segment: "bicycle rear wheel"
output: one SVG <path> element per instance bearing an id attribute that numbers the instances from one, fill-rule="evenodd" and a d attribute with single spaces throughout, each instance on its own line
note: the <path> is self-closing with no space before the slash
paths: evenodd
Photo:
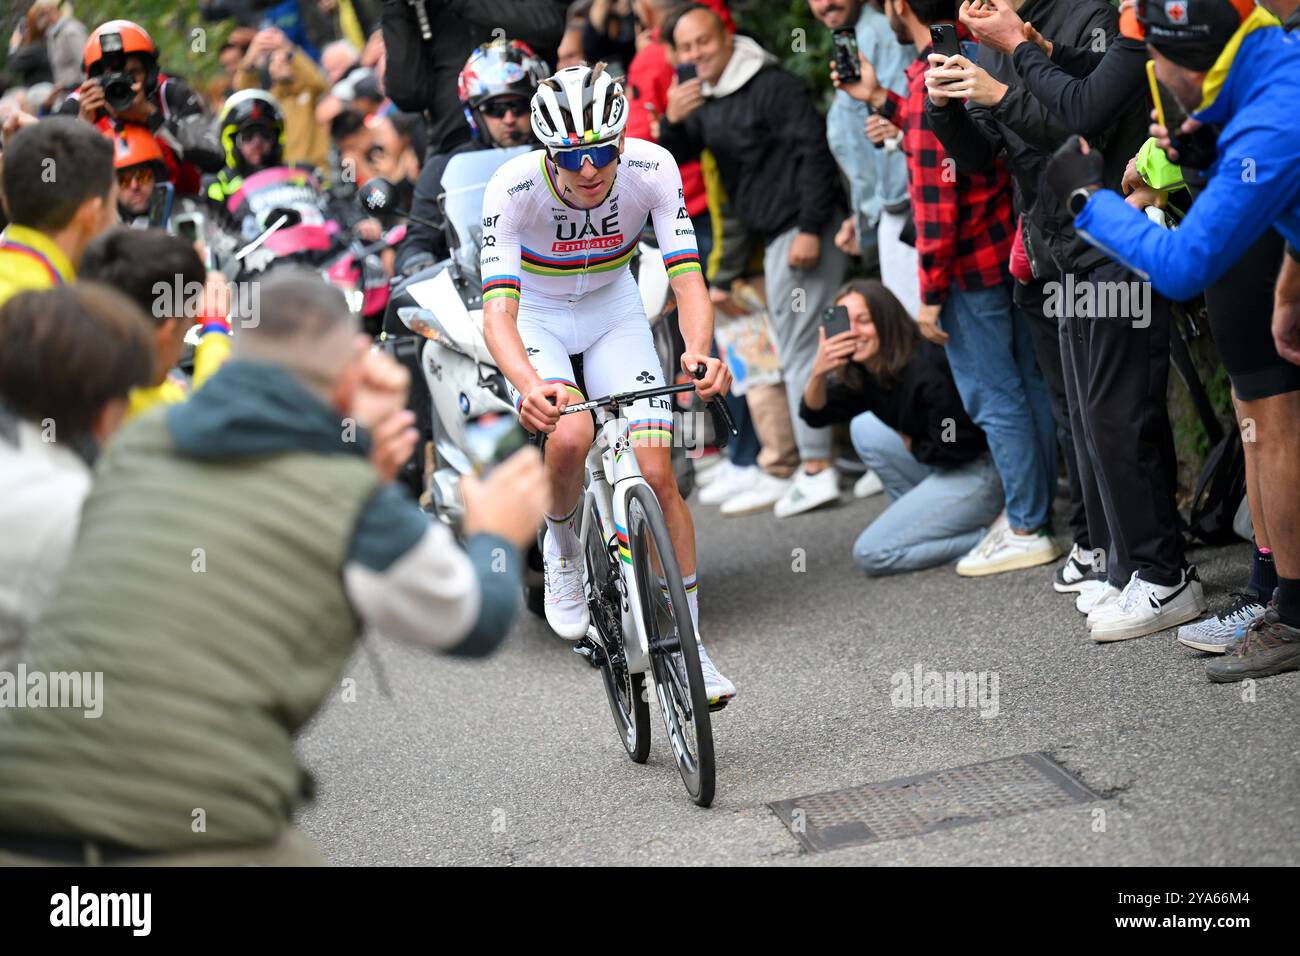
<path id="1" fill-rule="evenodd" d="M 633 572 L 637 584 L 655 684 L 672 751 L 685 787 L 696 805 L 710 806 L 715 793 L 715 764 L 711 722 L 697 642 L 676 556 L 659 503 L 648 485 L 635 485 L 629 490 L 627 504 L 629 546 Z"/>
<path id="2" fill-rule="evenodd" d="M 645 687 L 645 674 L 628 672 L 622 632 L 620 577 L 616 550 L 612 555 L 603 537 L 594 514 L 586 535 L 585 548 L 589 583 L 588 602 L 591 619 L 602 644 L 605 658 L 600 667 L 616 728 L 630 758 L 637 763 L 644 763 L 648 757 L 651 737 L 648 698 Z"/>

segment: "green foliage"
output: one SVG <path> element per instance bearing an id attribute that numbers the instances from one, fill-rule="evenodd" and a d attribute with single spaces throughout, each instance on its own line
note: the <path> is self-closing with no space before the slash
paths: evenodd
<path id="1" fill-rule="evenodd" d="M 90 30 L 111 19 L 130 19 L 144 27 L 159 48 L 164 71 L 182 77 L 197 86 L 220 71 L 216 54 L 232 28 L 234 22 L 213 23 L 205 22 L 198 10 L 198 0 L 75 0 L 75 14 Z M 30 0 L 20 0 L 0 15 L 0 25 L 4 42 L 0 44 L 0 73 L 4 68 L 10 36 L 30 5 Z"/>
<path id="2" fill-rule="evenodd" d="M 117 18 L 131 19 L 143 26 L 160 49 L 160 63 L 168 74 L 184 77 L 192 86 L 200 84 L 220 71 L 216 53 L 233 27 L 233 21 L 210 23 L 204 20 L 198 10 L 198 0 L 76 0 L 77 17 L 91 30 L 105 21 Z"/>
<path id="3" fill-rule="evenodd" d="M 753 36 L 764 48 L 778 57 L 783 67 L 806 81 L 816 91 L 816 98 L 828 106 L 832 88 L 829 76 L 829 64 L 832 58 L 831 33 L 811 15 L 807 0 L 731 0 L 729 6 L 740 30 Z"/>

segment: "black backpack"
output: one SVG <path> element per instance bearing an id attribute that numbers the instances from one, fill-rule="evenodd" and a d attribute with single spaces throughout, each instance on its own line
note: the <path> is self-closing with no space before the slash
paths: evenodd
<path id="1" fill-rule="evenodd" d="M 1231 428 L 1210 452 L 1198 477 L 1192 499 L 1189 530 L 1191 534 L 1207 544 L 1221 545 L 1240 540 L 1233 527 L 1235 517 L 1246 490 L 1245 461 L 1241 436 L 1238 429 Z"/>

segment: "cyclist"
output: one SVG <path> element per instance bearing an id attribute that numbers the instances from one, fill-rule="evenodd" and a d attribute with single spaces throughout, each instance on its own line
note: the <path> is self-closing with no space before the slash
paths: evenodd
<path id="1" fill-rule="evenodd" d="M 530 431 L 548 433 L 545 466 L 553 497 L 545 542 L 545 611 L 549 624 L 562 638 L 577 639 L 586 635 L 589 619 L 584 593 L 583 549 L 576 524 L 583 485 L 585 456 L 595 436 L 591 416 L 559 414 L 570 401 L 583 401 L 569 356 L 582 355 L 586 388 L 595 396 L 666 384 L 637 287 L 628 267 L 640 233 L 650 216 L 678 304 L 686 349 L 680 363 L 687 372 L 702 364 L 707 370 L 695 389 L 705 399 L 725 393 L 731 382 L 725 364 L 710 355 L 712 312 L 677 164 L 658 144 L 623 137 L 630 106 L 620 86 L 601 64 L 567 67 L 541 83 L 531 102 L 531 128 L 544 147 L 509 161 L 495 173 L 484 194 L 482 262 L 485 337 L 492 355 L 511 384 L 521 421 Z M 645 477 L 659 500 L 671 535 L 698 635 L 695 536 L 690 512 L 679 494 L 670 460 L 672 419 L 670 401 L 650 398 L 629 406 L 630 438 Z M 735 696 L 735 686 L 714 667 L 700 641 L 700 660 L 710 704 L 725 703 Z"/>

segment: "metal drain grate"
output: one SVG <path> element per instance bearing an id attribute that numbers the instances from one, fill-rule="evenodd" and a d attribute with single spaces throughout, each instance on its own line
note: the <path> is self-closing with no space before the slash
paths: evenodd
<path id="1" fill-rule="evenodd" d="M 1102 799 L 1043 753 L 1030 753 L 932 773 L 770 803 L 770 807 L 808 851 L 817 852 L 917 835 L 977 822 Z"/>

